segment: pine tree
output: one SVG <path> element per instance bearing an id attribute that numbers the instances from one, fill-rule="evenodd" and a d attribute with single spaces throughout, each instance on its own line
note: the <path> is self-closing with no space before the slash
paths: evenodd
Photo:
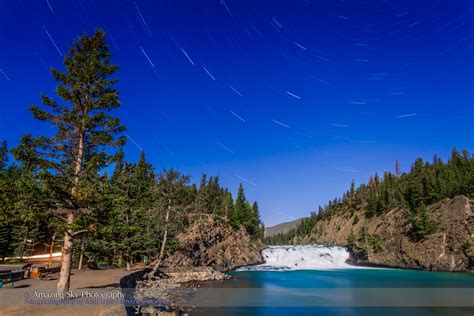
<path id="1" fill-rule="evenodd" d="M 143 150 L 138 161 L 133 167 L 132 176 L 130 180 L 131 184 L 130 195 L 130 205 L 132 220 L 137 229 L 131 240 L 132 244 L 132 250 L 131 255 L 134 257 L 143 255 L 144 253 L 151 254 L 150 252 L 156 249 L 157 244 L 156 239 L 156 231 L 153 229 L 152 224 L 149 219 L 149 214 L 154 207 L 156 202 L 156 189 L 154 169 L 151 164 L 146 161 L 145 154 Z"/>
<path id="2" fill-rule="evenodd" d="M 1 144 L 0 147 L 0 172 L 1 172 L 6 168 L 8 161 L 8 154 L 7 143 L 5 139 Z"/>
<path id="3" fill-rule="evenodd" d="M 425 204 L 429 205 L 439 200 L 440 192 L 440 188 L 437 183 L 436 180 L 433 166 L 429 165 L 429 163 L 425 163 L 424 171 L 425 170 L 422 180 L 423 189 L 424 193 L 424 200 Z"/>
<path id="4" fill-rule="evenodd" d="M 190 178 L 172 169 L 159 176 L 157 189 L 158 193 L 155 211 L 155 216 L 164 215 L 163 230 L 161 241 L 160 251 L 156 262 L 152 270 L 148 275 L 148 278 L 152 278 L 158 270 L 165 255 L 170 237 L 170 233 L 175 233 L 181 227 L 175 228 L 183 221 L 179 218 L 186 215 L 192 205 L 186 198 L 187 192 L 186 185 Z"/>
<path id="5" fill-rule="evenodd" d="M 225 198 L 224 215 L 227 215 L 225 216 L 230 217 L 230 214 L 232 214 L 234 209 L 234 203 L 232 195 L 229 191 L 226 191 L 225 194 Z"/>
<path id="6" fill-rule="evenodd" d="M 13 202 L 14 193 L 12 190 L 12 186 L 10 182 L 11 178 L 8 175 L 6 169 L 5 171 L 7 160 L 7 148 L 6 141 L 3 141 L 0 147 L 0 258 L 3 262 L 6 256 L 10 253 L 12 239 L 11 232 L 12 226 L 11 228 L 12 217 L 15 218 L 12 213 L 14 201 Z"/>
<path id="7" fill-rule="evenodd" d="M 109 236 L 109 243 L 119 254 L 120 259 L 124 258 L 127 266 L 127 270 L 131 270 L 131 263 L 133 259 L 135 234 L 142 229 L 135 213 L 134 208 L 135 199 L 134 194 L 137 190 L 133 180 L 135 167 L 130 163 L 124 163 L 120 158 L 115 167 L 111 183 L 111 201 L 112 211 L 106 230 Z"/>
<path id="8" fill-rule="evenodd" d="M 421 159 L 417 159 L 414 164 L 410 173 L 410 175 L 407 181 L 407 186 L 406 199 L 411 210 L 415 210 L 424 203 L 424 192 L 422 183 L 423 173 L 424 172 L 423 167 L 423 162 Z"/>
<path id="9" fill-rule="evenodd" d="M 243 185 L 240 183 L 236 200 L 233 208 L 233 212 L 231 213 L 230 220 L 231 225 L 235 228 L 239 228 L 243 221 L 247 210 L 246 201 Z"/>
<path id="10" fill-rule="evenodd" d="M 427 210 L 424 204 L 421 204 L 415 211 L 410 214 L 409 220 L 411 224 L 411 228 L 410 232 L 412 236 L 415 240 L 420 240 L 427 236 L 436 232 L 437 226 L 436 222 L 429 217 Z"/>
<path id="11" fill-rule="evenodd" d="M 253 228 L 252 230 L 254 231 L 253 236 L 256 238 L 263 238 L 263 230 L 261 226 L 262 224 L 260 217 L 259 208 L 257 201 L 253 201 L 255 202 L 252 205 L 252 222 Z"/>
<path id="12" fill-rule="evenodd" d="M 254 236 L 256 234 L 255 225 L 256 227 L 255 221 L 255 217 L 252 206 L 251 206 L 250 202 L 246 200 L 245 202 L 245 206 L 241 221 L 242 224 L 245 229 L 250 236 Z"/>
<path id="13" fill-rule="evenodd" d="M 207 187 L 207 176 L 206 174 L 202 174 L 200 185 L 198 190 L 196 199 L 195 204 L 195 208 L 197 213 L 201 213 L 202 214 L 207 213 L 207 192 L 208 194 Z"/>
<path id="14" fill-rule="evenodd" d="M 93 186 L 90 182 L 96 173 L 115 158 L 104 147 L 109 146 L 114 147 L 123 145 L 124 139 L 116 137 L 124 130 L 118 118 L 111 116 L 107 113 L 120 105 L 118 91 L 112 87 L 118 80 L 109 78 L 119 67 L 110 64 L 110 55 L 108 46 L 105 42 L 105 33 L 98 29 L 91 37 L 85 35 L 75 41 L 64 61 L 65 73 L 52 68 L 52 75 L 59 84 L 56 90 L 58 95 L 67 105 L 62 105 L 46 95 L 42 95 L 42 100 L 47 109 L 42 109 L 37 106 L 31 106 L 30 109 L 36 119 L 49 123 L 56 128 L 56 133 L 53 137 L 24 135 L 14 152 L 15 157 L 37 172 L 38 176 L 54 194 L 57 214 L 64 222 L 61 228 L 64 232 L 64 241 L 61 270 L 58 285 L 58 290 L 65 293 L 70 287 L 70 274 L 72 263 L 73 239 L 79 232 L 76 224 L 77 218 L 88 211 L 94 197 Z"/>
<path id="15" fill-rule="evenodd" d="M 207 213 L 215 215 L 222 215 L 224 207 L 225 197 L 220 187 L 219 183 L 219 179 L 216 175 L 216 177 L 210 177 L 207 186 L 206 203 Z"/>
<path id="16" fill-rule="evenodd" d="M 367 200 L 367 204 L 365 214 L 369 217 L 375 215 L 377 208 L 377 190 L 374 178 L 370 177 L 369 182 L 369 191 Z"/>
<path id="17" fill-rule="evenodd" d="M 10 250 L 11 240 L 11 226 L 5 223 L 0 223 L 0 258 L 3 262 L 4 261 Z"/>
<path id="18" fill-rule="evenodd" d="M 107 260 L 109 266 L 112 266 L 113 260 L 119 254 L 119 249 L 117 241 L 115 237 L 123 221 L 118 221 L 118 217 L 114 207 L 117 200 L 123 198 L 114 194 L 114 189 L 112 186 L 112 180 L 105 174 L 98 179 L 100 183 L 97 187 L 99 197 L 94 208 L 89 216 L 81 216 L 78 220 L 78 224 L 83 227 L 87 227 L 92 224 L 95 228 L 86 234 L 82 235 L 80 247 L 75 247 L 75 254 L 79 256 L 79 262 L 78 269 L 86 264 L 89 267 L 98 268 L 99 261 L 102 257 Z"/>

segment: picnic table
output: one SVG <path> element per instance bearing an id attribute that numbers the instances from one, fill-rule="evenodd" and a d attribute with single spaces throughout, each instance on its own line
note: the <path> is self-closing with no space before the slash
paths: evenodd
<path id="1" fill-rule="evenodd" d="M 13 286 L 14 288 L 14 282 L 17 281 L 22 280 L 24 275 L 24 271 L 22 270 L 20 271 L 16 271 L 4 272 L 0 273 L 0 288 L 2 288 L 4 284 L 10 283 L 12 288 Z"/>
<path id="2" fill-rule="evenodd" d="M 55 273 L 60 271 L 62 267 L 48 267 L 37 265 L 32 265 L 31 268 L 31 274 L 30 274 L 33 279 L 38 279 L 42 280 L 47 278 L 49 274 Z"/>

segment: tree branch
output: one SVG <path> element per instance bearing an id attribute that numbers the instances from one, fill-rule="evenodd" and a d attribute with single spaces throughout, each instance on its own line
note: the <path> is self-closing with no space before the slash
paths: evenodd
<path id="1" fill-rule="evenodd" d="M 78 235 L 89 231 L 88 229 L 83 229 L 72 233 L 71 236 L 74 237 Z"/>

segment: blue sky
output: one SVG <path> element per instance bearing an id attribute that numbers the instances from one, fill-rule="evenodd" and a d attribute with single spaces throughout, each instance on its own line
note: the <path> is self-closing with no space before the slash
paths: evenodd
<path id="1" fill-rule="evenodd" d="M 14 146 L 23 133 L 48 133 L 48 127 L 34 120 L 26 108 L 31 104 L 39 104 L 41 91 L 52 96 L 55 83 L 49 72 L 50 67 L 62 68 L 62 59 L 73 39 L 98 27 L 107 30 L 114 63 L 121 65 L 118 75 L 122 106 L 116 112 L 128 129 L 127 134 L 132 140 L 125 146 L 127 159 L 136 160 L 142 147 L 157 170 L 174 167 L 190 175 L 198 182 L 202 173 L 220 176 L 222 183 L 235 192 L 240 181 L 244 184 L 248 198 L 259 202 L 263 220 L 268 225 L 305 216 L 347 189 L 352 178 L 358 183 L 365 182 L 371 174 L 394 169 L 394 160 L 399 159 L 402 170 L 408 170 L 415 157 L 430 159 L 436 152 L 446 159 L 452 147 L 473 149 L 474 53 L 474 5 L 469 1 L 252 1 L 221 0 L 207 1 L 28 1 L 0 1 L 0 137 Z"/>

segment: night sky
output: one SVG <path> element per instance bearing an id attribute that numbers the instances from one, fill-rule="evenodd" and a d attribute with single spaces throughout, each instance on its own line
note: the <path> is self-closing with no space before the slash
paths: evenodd
<path id="1" fill-rule="evenodd" d="M 103 1 L 15 0 L 0 2 L 0 139 L 6 138 L 10 146 L 15 146 L 23 133 L 52 133 L 46 124 L 36 122 L 26 108 L 31 104 L 40 104 L 40 92 L 54 96 L 55 83 L 49 72 L 50 67 L 62 69 L 62 61 L 72 40 L 99 27 L 107 32 L 114 63 L 121 66 L 117 74 L 122 105 L 116 113 L 127 127 L 126 159 L 136 161 L 142 148 L 157 170 L 174 167 L 192 176 L 193 182 L 198 182 L 202 173 L 216 175 L 235 193 L 240 181 L 244 184 L 248 198 L 259 202 L 264 223 L 270 225 L 304 216 L 348 188 L 352 178 L 360 185 L 372 174 L 394 169 L 395 160 L 399 160 L 402 171 L 407 171 L 415 158 L 420 157 L 430 160 L 436 153 L 447 159 L 452 147 L 473 150 L 474 52 L 474 3 L 470 1 L 315 1 L 307 0 L 279 1 L 216 0 L 212 1 Z"/>

